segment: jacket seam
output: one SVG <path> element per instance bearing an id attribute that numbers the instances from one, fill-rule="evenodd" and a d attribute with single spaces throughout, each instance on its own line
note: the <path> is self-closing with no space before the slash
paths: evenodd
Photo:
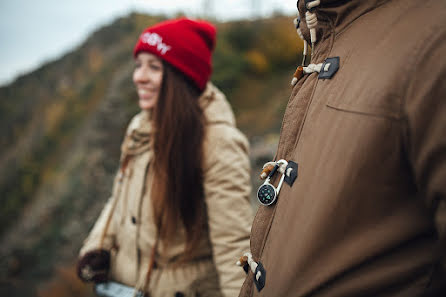
<path id="1" fill-rule="evenodd" d="M 402 131 L 405 148 L 405 152 L 409 161 L 413 177 L 415 178 L 414 166 L 410 162 L 412 150 L 411 145 L 411 138 L 409 122 L 409 116 L 407 110 L 407 100 L 411 90 L 415 89 L 415 76 L 408 76 L 405 83 L 406 87 L 401 100 L 401 104 L 400 108 L 403 115 L 404 120 L 402 124 Z M 413 53 L 419 53 L 415 56 L 419 57 L 411 68 L 416 69 L 423 64 L 424 57 L 426 57 L 432 49 L 434 44 L 441 40 L 441 34 L 445 34 L 440 30 L 433 30 L 432 28 L 432 32 L 437 32 L 437 34 L 431 38 L 427 38 L 429 42 L 426 44 L 426 39 L 419 43 L 417 47 L 413 49 Z M 438 262 L 434 262 L 431 266 L 427 281 L 424 287 L 424 291 L 428 290 L 433 283 L 435 279 L 435 274 L 439 264 L 441 266 Z M 420 49 L 425 49 L 421 52 Z M 419 186 L 415 184 L 417 188 Z"/>
<path id="2" fill-rule="evenodd" d="M 418 58 L 411 68 L 416 70 L 423 63 L 424 57 L 428 56 L 433 44 L 439 41 L 440 33 L 433 38 L 428 38 L 429 43 L 425 44 L 426 40 L 424 42 L 420 42 L 417 47 L 413 49 L 413 53 L 417 53 Z M 408 115 L 406 107 L 407 105 L 407 99 L 409 95 L 410 91 L 414 89 L 414 84 L 415 76 L 408 75 L 403 85 L 407 86 L 404 91 L 400 104 L 401 104 L 400 109 L 405 118 L 408 118 Z M 419 50 L 424 48 L 424 50 L 422 51 Z M 434 32 L 436 30 L 431 30 Z"/>
<path id="3" fill-rule="evenodd" d="M 285 116 L 285 114 L 282 119 L 282 122 L 279 134 L 279 138 L 278 145 L 273 161 L 277 160 L 278 149 L 280 145 L 282 142 L 282 133 L 284 124 Z M 295 92 L 294 91 L 297 87 L 299 83 L 299 81 L 292 89 L 292 91 L 287 104 L 286 109 L 288 108 L 293 98 L 296 96 L 300 89 Z M 303 77 L 302 80 L 306 80 L 304 81 L 303 81 L 301 86 L 299 87 L 302 88 L 303 86 L 303 85 L 307 79 L 307 77 Z"/>
<path id="4" fill-rule="evenodd" d="M 400 121 L 401 119 L 400 117 L 396 116 L 389 115 L 383 114 L 374 113 L 370 112 L 366 112 L 355 110 L 346 109 L 334 106 L 335 105 L 326 104 L 327 108 L 333 109 L 338 111 L 343 112 L 361 115 L 366 116 L 380 118 L 384 118 L 393 121 Z"/>
<path id="5" fill-rule="evenodd" d="M 318 84 L 319 80 L 316 76 L 316 81 L 312 91 L 310 99 L 305 111 L 301 126 L 299 129 L 296 139 L 295 143 L 294 143 L 292 151 L 295 151 L 300 140 L 303 129 L 304 130 L 306 122 L 310 107 L 311 107 Z M 330 29 L 332 32 L 330 40 L 330 46 L 324 60 L 328 57 L 329 57 L 332 51 L 335 39 L 335 30 L 333 22 L 331 20 L 329 21 Z"/>
<path id="6" fill-rule="evenodd" d="M 405 148 L 405 152 L 409 161 L 412 174 L 415 174 L 413 165 L 410 161 L 412 152 L 411 141 L 411 136 L 409 122 L 409 115 L 407 109 L 407 102 L 408 97 L 412 91 L 415 87 L 415 76 L 407 76 L 405 81 L 404 86 L 408 86 L 404 90 L 401 97 L 400 108 L 401 115 L 404 120 L 401 126 L 401 133 L 403 133 L 403 136 Z M 441 39 L 442 30 L 432 30 L 433 34 L 435 32 L 440 33 L 435 35 L 430 38 L 426 38 L 415 47 L 414 46 L 413 52 L 418 58 L 412 65 L 411 69 L 418 69 L 423 63 L 424 57 L 426 57 L 432 49 L 433 45 Z M 426 41 L 430 41 L 427 44 Z"/>

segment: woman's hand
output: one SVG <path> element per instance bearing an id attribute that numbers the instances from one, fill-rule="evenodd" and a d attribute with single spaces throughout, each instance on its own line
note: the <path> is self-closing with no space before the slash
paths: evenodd
<path id="1" fill-rule="evenodd" d="M 100 249 L 101 250 L 95 250 L 88 252 L 81 257 L 78 261 L 77 266 L 77 274 L 80 279 L 85 282 L 91 282 L 100 283 L 108 281 L 108 273 L 110 266 L 110 255 L 109 251 L 104 250 Z"/>

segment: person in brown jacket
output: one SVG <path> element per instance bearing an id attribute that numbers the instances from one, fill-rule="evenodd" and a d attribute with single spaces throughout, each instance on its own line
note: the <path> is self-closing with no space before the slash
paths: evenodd
<path id="1" fill-rule="evenodd" d="M 305 41 L 305 51 L 312 46 L 312 58 L 307 56 L 304 67 L 298 68 L 292 82 L 293 88 L 284 116 L 275 162 L 266 165 L 278 166 L 270 175 L 272 186 L 264 185 L 258 194 L 262 203 L 255 217 L 251 233 L 250 254 L 246 255 L 248 274 L 239 296 L 295 297 L 420 296 L 445 296 L 446 176 L 446 2 L 438 0 L 419 1 L 413 0 L 366 1 L 298 0 L 299 18 L 296 22 L 298 32 Z M 284 181 L 278 195 L 273 194 L 280 181 Z"/>
<path id="2" fill-rule="evenodd" d="M 81 249 L 77 269 L 81 280 L 99 283 L 109 280 L 136 289 L 135 292 L 155 297 L 238 296 L 245 275 L 235 264 L 240 254 L 249 249 L 249 235 L 252 218 L 249 200 L 250 188 L 250 169 L 247 138 L 236 128 L 233 112 L 224 95 L 208 81 L 211 73 L 211 55 L 215 45 L 215 28 L 210 23 L 182 18 L 163 22 L 148 28 L 142 33 L 134 49 L 135 67 L 133 78 L 138 94 L 141 112 L 133 118 L 128 127 L 122 147 L 121 164 L 114 183 L 112 195 Z"/>

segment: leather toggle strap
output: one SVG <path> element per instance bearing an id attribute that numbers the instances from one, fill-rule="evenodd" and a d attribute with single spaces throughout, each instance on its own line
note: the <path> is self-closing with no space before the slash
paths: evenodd
<path id="1" fill-rule="evenodd" d="M 340 65 L 340 58 L 338 57 L 330 57 L 332 58 L 327 58 L 322 65 L 318 78 L 321 79 L 329 79 L 333 77 L 338 70 Z"/>
<path id="2" fill-rule="evenodd" d="M 263 266 L 261 262 L 260 263 L 259 261 L 254 274 L 254 282 L 256 287 L 259 292 L 264 288 L 266 279 L 266 271 Z"/>
<path id="3" fill-rule="evenodd" d="M 297 178 L 298 176 L 298 164 L 290 160 L 289 162 L 288 160 L 288 164 L 285 170 L 285 176 L 284 181 L 291 187 Z"/>
<path id="4" fill-rule="evenodd" d="M 247 252 L 237 261 L 236 265 L 243 267 L 243 268 L 247 273 L 250 269 L 253 274 L 253 279 L 256 287 L 259 292 L 264 288 L 266 280 L 266 271 L 261 263 L 262 262 L 256 262 L 254 261 L 251 253 Z"/>

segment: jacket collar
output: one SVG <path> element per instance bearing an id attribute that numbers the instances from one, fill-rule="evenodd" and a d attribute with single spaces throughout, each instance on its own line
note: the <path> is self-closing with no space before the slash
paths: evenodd
<path id="1" fill-rule="evenodd" d="M 352 23 L 356 19 L 384 3 L 389 0 L 320 0 L 320 4 L 313 10 L 316 14 L 318 22 L 316 29 L 318 42 L 328 35 L 334 33 L 335 35 L 340 33 Z M 299 15 L 301 20 L 300 26 L 303 36 L 310 43 L 310 34 L 306 22 L 306 13 L 305 0 L 298 0 Z"/>

